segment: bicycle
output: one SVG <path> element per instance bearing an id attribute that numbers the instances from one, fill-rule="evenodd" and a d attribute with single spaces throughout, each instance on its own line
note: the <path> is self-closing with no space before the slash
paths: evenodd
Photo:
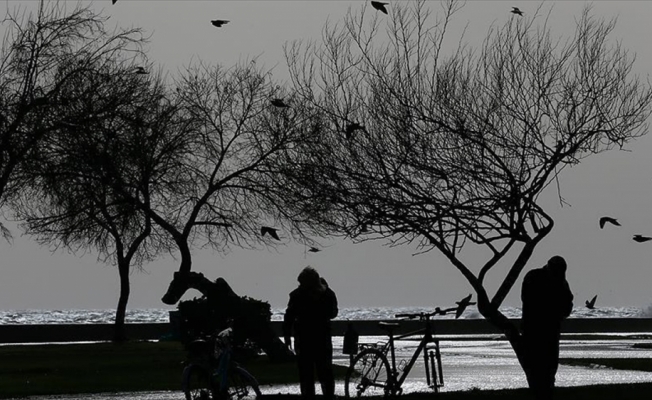
<path id="1" fill-rule="evenodd" d="M 262 396 L 256 379 L 233 359 L 232 336 L 232 328 L 227 328 L 211 338 L 213 340 L 198 339 L 188 343 L 189 361 L 183 371 L 182 380 L 182 389 L 187 400 L 226 400 L 257 399 Z"/>
<path id="2" fill-rule="evenodd" d="M 439 341 L 434 335 L 434 330 L 430 318 L 436 315 L 445 315 L 448 310 L 441 310 L 437 308 L 435 312 L 429 313 L 396 314 L 395 318 L 419 319 L 423 326 L 418 330 L 394 337 L 394 329 L 401 325 L 397 322 L 379 322 L 379 326 L 387 331 L 389 340 L 384 343 L 359 345 L 361 350 L 353 359 L 345 376 L 345 394 L 346 398 L 366 396 L 393 396 L 402 394 L 402 385 L 422 352 L 424 357 L 425 371 L 428 386 L 437 394 L 444 385 L 443 371 Z M 423 335 L 410 360 L 403 360 L 397 368 L 394 342 L 401 339 Z"/>

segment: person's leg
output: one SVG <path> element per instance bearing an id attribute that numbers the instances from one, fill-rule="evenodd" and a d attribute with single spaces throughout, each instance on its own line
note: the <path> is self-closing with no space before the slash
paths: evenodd
<path id="1" fill-rule="evenodd" d="M 539 400 L 550 400 L 552 392 L 549 388 L 549 377 L 550 373 L 549 362 L 549 356 L 540 336 L 532 334 L 533 335 L 524 335 L 520 345 L 523 352 L 523 367 L 528 383 L 529 388 L 533 398 Z"/>
<path id="2" fill-rule="evenodd" d="M 314 353 L 308 343 L 296 343 L 299 341 L 295 342 L 295 347 L 297 354 L 297 362 L 299 373 L 300 387 L 302 398 L 306 400 L 311 400 L 315 398 L 315 391 L 314 370 L 315 366 Z"/>
<path id="3" fill-rule="evenodd" d="M 320 382 L 322 393 L 325 399 L 334 399 L 335 386 L 332 361 L 332 341 L 330 337 L 327 337 L 322 339 L 316 352 L 315 357 L 317 376 Z"/>
<path id="4" fill-rule="evenodd" d="M 551 337 L 546 337 L 539 342 L 538 350 L 537 377 L 537 399 L 545 400 L 549 400 L 553 399 L 555 377 L 558 366 L 559 345 L 558 340 Z"/>

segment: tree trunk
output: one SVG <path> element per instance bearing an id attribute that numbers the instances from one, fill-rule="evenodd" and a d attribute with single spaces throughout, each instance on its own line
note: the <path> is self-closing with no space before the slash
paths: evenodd
<path id="1" fill-rule="evenodd" d="M 511 346 L 524 373 L 528 383 L 528 387 L 532 389 L 532 382 L 539 380 L 533 375 L 541 371 L 529 369 L 528 358 L 526 352 L 527 350 L 523 344 L 523 337 L 518 327 L 489 302 L 487 297 L 479 296 L 478 301 L 478 309 L 485 319 L 504 333 Z"/>
<path id="2" fill-rule="evenodd" d="M 176 241 L 176 243 L 180 253 L 180 260 L 181 258 L 179 269 L 179 273 L 188 273 L 191 271 L 192 263 L 192 257 L 190 249 L 186 241 L 181 239 L 180 241 Z"/>
<path id="3" fill-rule="evenodd" d="M 125 260 L 118 260 L 118 268 L 120 280 L 120 293 L 116 313 L 114 335 L 114 342 L 122 342 L 127 340 L 126 328 L 125 323 L 126 309 L 130 293 L 129 268 L 129 262 Z"/>

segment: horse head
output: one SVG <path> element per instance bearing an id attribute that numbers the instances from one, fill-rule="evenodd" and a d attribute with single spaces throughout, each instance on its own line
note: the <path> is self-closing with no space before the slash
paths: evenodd
<path id="1" fill-rule="evenodd" d="M 193 288 L 197 279 L 204 279 L 203 274 L 195 272 L 182 272 L 178 271 L 174 272 L 173 279 L 170 284 L 166 293 L 162 298 L 162 302 L 169 305 L 173 305 L 176 304 L 188 289 Z"/>

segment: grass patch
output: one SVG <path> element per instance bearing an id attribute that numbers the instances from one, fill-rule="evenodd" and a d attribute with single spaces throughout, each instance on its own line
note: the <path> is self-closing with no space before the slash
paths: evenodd
<path id="1" fill-rule="evenodd" d="M 11 398 L 41 395 L 53 395 L 91 393 L 180 390 L 182 373 L 186 356 L 186 352 L 182 344 L 177 342 L 130 342 L 117 344 L 107 343 L 78 344 L 22 345 L 0 346 L 0 398 Z M 242 365 L 258 379 L 260 385 L 271 384 L 294 383 L 298 381 L 298 374 L 295 363 L 271 364 L 264 355 Z M 338 378 L 343 378 L 346 368 L 336 365 L 335 373 Z"/>

